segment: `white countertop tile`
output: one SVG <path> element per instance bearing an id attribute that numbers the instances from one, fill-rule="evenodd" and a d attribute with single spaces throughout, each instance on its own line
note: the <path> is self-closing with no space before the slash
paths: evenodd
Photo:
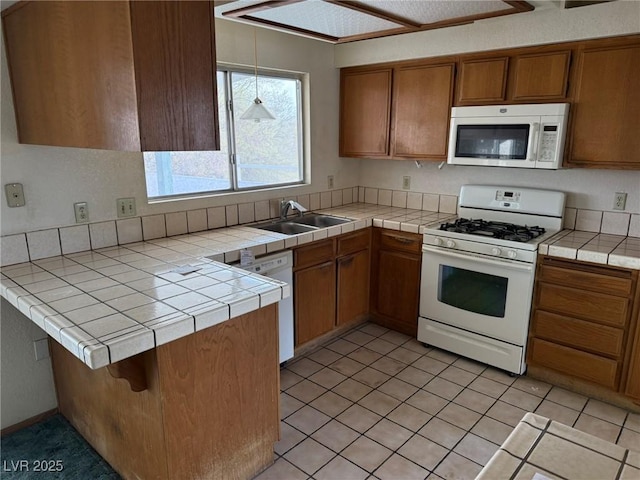
<path id="1" fill-rule="evenodd" d="M 221 262 L 239 261 L 241 248 L 250 248 L 255 256 L 275 252 L 373 225 L 389 227 L 408 232 L 422 232 L 424 227 L 452 217 L 452 213 L 406 209 L 392 206 L 390 197 L 389 205 L 349 204 L 326 209 L 322 212 L 351 219 L 351 222 L 308 233 L 292 236 L 259 230 L 245 225 L 142 241 L 142 226 L 139 219 L 127 219 L 105 224 L 106 234 L 116 229 L 124 245 L 110 246 L 107 238 L 100 249 L 41 259 L 1 268 L 2 295 L 92 368 L 98 368 L 220 323 L 231 318 L 274 303 L 291 294 L 291 285 L 247 272 Z M 549 254 L 557 253 L 594 262 L 640 267 L 640 238 L 566 230 L 545 242 Z M 185 275 L 171 271 L 182 264 L 201 268 L 194 273 Z M 443 201 L 439 196 L 422 195 L 421 202 L 431 203 Z M 224 209 L 207 209 L 209 224 Z M 411 197 L 411 205 L 417 207 L 420 199 Z M 89 226 L 91 237 L 101 232 Z M 309 196 L 309 205 L 321 199 Z M 379 195 L 378 189 L 372 189 L 368 195 Z M 203 208 L 198 223 L 205 220 Z M 455 197 L 444 201 L 453 204 Z M 184 224 L 175 231 L 184 231 Z"/>

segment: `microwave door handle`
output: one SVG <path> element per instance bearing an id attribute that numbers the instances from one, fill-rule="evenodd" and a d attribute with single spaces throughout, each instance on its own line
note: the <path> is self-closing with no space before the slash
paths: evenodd
<path id="1" fill-rule="evenodd" d="M 533 139 L 531 145 L 532 146 L 530 155 L 529 160 L 534 162 L 537 161 L 538 148 L 539 136 L 540 127 L 540 123 L 534 122 L 532 125 L 533 135 Z"/>

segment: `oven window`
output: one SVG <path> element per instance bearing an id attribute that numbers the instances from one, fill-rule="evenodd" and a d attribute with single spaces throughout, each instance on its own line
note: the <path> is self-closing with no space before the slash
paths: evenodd
<path id="1" fill-rule="evenodd" d="M 440 264 L 439 271 L 438 294 L 438 301 L 466 311 L 501 318 L 505 317 L 508 278 L 478 272 Z"/>
<path id="2" fill-rule="evenodd" d="M 513 124 L 509 125 L 458 125 L 455 153 L 455 157 L 499 159 L 519 159 L 523 160 L 527 158 L 527 148 L 530 126 L 529 124 Z"/>

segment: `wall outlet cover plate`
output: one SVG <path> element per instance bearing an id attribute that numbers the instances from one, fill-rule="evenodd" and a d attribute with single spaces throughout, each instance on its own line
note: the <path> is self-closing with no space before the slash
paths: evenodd
<path id="1" fill-rule="evenodd" d="M 7 201 L 9 207 L 20 207 L 25 205 L 25 199 L 22 184 L 18 183 L 11 183 L 5 185 L 5 190 Z"/>

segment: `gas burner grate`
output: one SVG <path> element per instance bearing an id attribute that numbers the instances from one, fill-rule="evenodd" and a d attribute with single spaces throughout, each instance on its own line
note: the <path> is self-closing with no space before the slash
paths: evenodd
<path id="1" fill-rule="evenodd" d="M 441 224 L 439 230 L 452 232 L 469 234 L 520 242 L 527 242 L 545 233 L 545 229 L 537 226 L 525 226 L 501 222 L 487 221 L 480 219 L 470 219 L 460 218 L 455 221 Z"/>

